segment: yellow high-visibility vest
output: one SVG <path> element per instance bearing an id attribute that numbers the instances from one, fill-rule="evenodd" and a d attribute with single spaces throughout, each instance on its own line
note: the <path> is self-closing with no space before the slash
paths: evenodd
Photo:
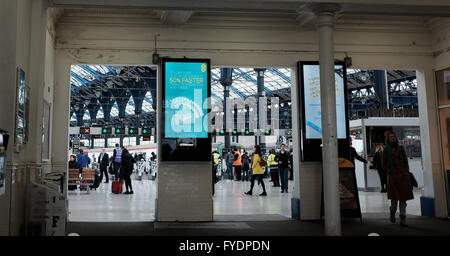
<path id="1" fill-rule="evenodd" d="M 219 160 L 220 156 L 218 153 L 214 153 L 213 155 L 214 159 L 214 163 L 217 164 L 219 164 Z"/>
<path id="2" fill-rule="evenodd" d="M 274 161 L 276 156 L 274 155 L 276 154 L 271 154 L 268 156 L 267 163 L 268 167 L 278 166 L 277 165 L 279 164 L 275 161 Z"/>

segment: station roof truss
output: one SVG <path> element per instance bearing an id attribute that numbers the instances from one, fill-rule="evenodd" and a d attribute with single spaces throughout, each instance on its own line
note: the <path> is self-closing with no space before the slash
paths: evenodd
<path id="1" fill-rule="evenodd" d="M 156 67 L 148 66 L 89 65 L 73 65 L 71 71 L 71 125 L 76 126 L 76 112 L 84 111 L 83 121 L 101 126 L 134 126 L 138 124 L 154 127 L 156 115 L 153 98 L 156 94 Z M 380 101 L 373 84 L 373 70 L 353 69 L 347 69 L 347 85 L 349 104 L 356 110 L 360 109 L 377 108 Z M 290 125 L 291 112 L 291 91 L 292 81 L 290 68 L 266 68 L 264 72 L 264 91 L 266 97 L 272 97 L 279 97 L 280 114 L 281 121 Z M 417 83 L 415 71 L 393 70 L 387 70 L 386 75 L 388 83 L 389 98 L 392 105 L 407 104 L 417 105 Z M 257 96 L 257 75 L 254 68 L 234 67 L 232 75 L 232 82 L 230 86 L 230 97 L 246 99 L 253 96 Z M 211 94 L 213 98 L 223 102 L 224 96 L 224 87 L 220 82 L 221 72 L 220 68 L 214 66 L 211 70 Z M 136 107 L 132 93 L 143 96 L 142 112 L 136 113 Z M 105 121 L 103 106 L 110 107 L 110 120 Z M 119 118 L 119 104 L 126 104 L 124 117 Z M 91 120 L 89 109 L 97 111 L 95 120 Z"/>
<path id="2" fill-rule="evenodd" d="M 373 70 L 349 69 L 347 71 L 347 79 L 348 101 L 351 109 L 358 110 L 370 109 L 379 107 L 381 102 L 380 97 L 376 92 L 373 77 Z M 389 103 L 393 108 L 404 105 L 411 105 L 415 108 L 417 108 L 417 84 L 416 75 L 414 70 L 387 70 L 386 75 Z"/>
<path id="3" fill-rule="evenodd" d="M 150 92 L 152 86 L 151 81 L 156 81 L 156 68 L 148 66 L 118 66 L 96 65 L 73 65 L 71 69 L 71 123 L 76 121 L 75 113 L 81 108 L 85 111 L 83 120 L 92 121 L 87 107 L 91 104 L 96 104 L 100 106 L 96 116 L 96 123 L 100 125 L 109 125 L 103 120 L 104 116 L 103 106 L 109 106 L 111 108 L 110 113 L 111 120 L 109 124 L 118 123 L 136 122 L 135 103 L 130 91 L 140 91 L 144 93 L 142 105 L 142 112 L 138 119 L 144 122 L 154 119 L 154 113 L 152 96 Z M 125 112 L 125 120 L 119 120 L 119 108 L 118 101 L 125 98 L 129 99 L 126 105 Z"/>

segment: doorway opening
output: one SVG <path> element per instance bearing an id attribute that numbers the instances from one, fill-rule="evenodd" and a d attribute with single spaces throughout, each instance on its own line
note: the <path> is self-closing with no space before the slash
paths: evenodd
<path id="1" fill-rule="evenodd" d="M 157 187 L 157 170 L 156 152 L 157 148 L 156 133 L 156 107 L 157 67 L 151 66 L 95 65 L 71 65 L 70 129 L 69 127 L 70 146 L 68 156 L 74 155 L 78 165 L 73 167 L 74 171 L 69 169 L 69 181 L 68 196 L 69 210 L 68 221 L 73 222 L 139 222 L 155 220 L 155 203 Z M 113 152 L 121 146 L 125 147 L 135 161 L 133 172 L 130 176 L 132 189 L 123 184 L 123 192 L 132 192 L 134 194 L 112 193 L 112 181 L 123 179 L 125 174 L 124 168 L 119 164 L 123 159 L 118 152 L 124 156 L 124 150 Z M 82 168 L 93 170 L 94 175 L 90 176 L 88 171 Z M 75 170 L 80 168 L 79 175 Z"/>
<path id="2" fill-rule="evenodd" d="M 213 118 L 211 123 L 213 134 L 212 148 L 213 152 L 213 175 L 215 179 L 213 202 L 214 216 L 214 221 L 279 220 L 287 220 L 291 218 L 291 197 L 294 185 L 292 181 L 298 177 L 293 176 L 291 168 L 287 182 L 288 186 L 287 193 L 281 192 L 279 171 L 272 165 L 273 175 L 268 167 L 264 168 L 263 180 L 267 196 L 259 196 L 263 191 L 262 184 L 255 180 L 252 196 L 244 194 L 250 190 L 252 173 L 252 156 L 255 145 L 260 145 L 263 156 L 266 160 L 270 153 L 279 151 L 282 144 L 285 144 L 287 151 L 293 150 L 292 135 L 291 88 L 292 84 L 291 68 L 214 67 L 211 71 Z M 258 113 L 259 108 L 265 110 Z M 221 106 L 215 109 L 215 105 Z"/>
<path id="3" fill-rule="evenodd" d="M 413 189 L 414 199 L 407 201 L 407 214 L 421 216 L 420 198 L 424 187 L 423 176 L 418 98 L 417 89 L 416 70 L 380 70 L 348 69 L 347 76 L 350 128 L 350 134 L 352 145 L 356 150 L 357 154 L 368 161 L 367 165 L 361 161 L 355 160 L 355 169 L 361 209 L 362 213 L 389 213 L 390 201 L 387 197 L 387 192 L 382 189 L 382 182 L 386 182 L 385 173 L 378 167 L 376 153 L 384 148 L 386 141 L 386 132 L 391 131 L 396 133 L 400 145 L 404 147 L 408 161 L 409 169 L 416 179 L 419 186 Z"/>

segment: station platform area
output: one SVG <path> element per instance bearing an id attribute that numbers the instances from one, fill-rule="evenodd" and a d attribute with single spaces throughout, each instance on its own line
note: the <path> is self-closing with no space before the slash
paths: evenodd
<path id="1" fill-rule="evenodd" d="M 69 221 L 74 228 L 80 223 L 90 222 L 88 226 L 107 225 L 106 223 L 112 223 L 120 225 L 125 222 L 134 227 L 136 223 L 155 222 L 156 181 L 144 180 L 139 181 L 133 180 L 134 195 L 117 195 L 111 193 L 111 183 L 102 183 L 97 190 L 91 190 L 89 194 L 84 191 L 75 190 L 69 192 Z M 270 222 L 297 223 L 291 220 L 291 200 L 293 188 L 293 181 L 289 181 L 289 193 L 280 193 L 280 188 L 272 186 L 270 179 L 264 179 L 268 195 L 264 198 L 257 195 L 263 191 L 256 181 L 252 196 L 243 195 L 250 187 L 250 182 L 243 181 L 222 180 L 215 184 L 214 207 L 214 223 L 210 224 L 212 229 L 220 229 L 226 225 L 226 229 L 247 226 L 245 225 L 234 225 L 239 222 L 250 222 L 254 224 L 258 222 L 265 222 L 264 226 L 271 226 Z M 387 214 L 390 204 L 386 193 L 360 191 L 359 196 L 362 212 L 364 216 L 363 221 L 364 226 L 367 218 L 368 223 L 379 220 L 380 225 L 387 220 Z M 407 213 L 415 221 L 421 219 L 420 224 L 424 219 L 418 218 L 420 214 L 420 200 L 421 192 L 417 189 L 414 193 L 416 199 L 408 201 Z M 228 221 L 235 224 L 227 226 Z M 347 224 L 352 227 L 352 223 Z"/>

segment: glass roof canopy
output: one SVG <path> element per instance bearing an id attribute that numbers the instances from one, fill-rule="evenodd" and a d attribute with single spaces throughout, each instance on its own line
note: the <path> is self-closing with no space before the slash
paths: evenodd
<path id="1" fill-rule="evenodd" d="M 108 77 L 112 79 L 118 76 L 116 71 L 120 71 L 119 66 L 91 65 L 73 65 L 71 68 L 71 89 L 72 93 L 76 93 L 75 88 L 81 89 L 84 85 L 86 87 L 90 84 L 96 82 L 93 80 L 98 80 L 100 83 L 101 78 Z M 154 111 L 152 107 L 152 100 L 151 93 L 147 92 L 142 106 L 142 110 L 144 114 Z M 130 116 L 134 114 L 135 108 L 134 106 L 133 97 L 130 97 L 130 100 L 127 105 L 126 110 L 126 115 Z M 110 113 L 112 118 L 117 117 L 119 113 L 119 111 L 117 103 L 114 103 Z M 97 114 L 97 118 L 100 119 L 104 117 L 103 110 L 104 109 L 100 108 Z M 83 120 L 90 120 L 90 115 L 87 109 L 83 117 Z M 76 117 L 74 113 L 71 117 L 71 121 L 76 121 Z M 107 83 L 104 87 L 108 87 Z"/>
<path id="2" fill-rule="evenodd" d="M 73 65 L 71 71 L 71 89 L 72 93 L 76 93 L 80 89 L 98 81 L 102 84 L 102 78 L 108 77 L 113 80 L 117 75 L 117 66 L 93 65 Z M 233 68 L 233 82 L 230 89 L 230 98 L 236 98 L 240 97 L 245 98 L 257 94 L 257 78 L 256 73 L 253 68 Z M 264 77 L 264 83 L 267 97 L 274 91 L 291 87 L 291 69 L 287 68 L 267 68 Z M 211 85 L 212 96 L 223 101 L 223 86 L 219 83 L 220 75 L 220 68 L 212 68 L 211 73 Z M 142 108 L 144 114 L 154 111 L 151 104 L 152 100 L 150 92 L 146 93 Z M 129 117 L 134 114 L 134 104 L 132 96 L 126 107 L 126 113 Z M 119 112 L 117 103 L 114 104 L 111 111 L 111 118 L 117 117 Z M 103 111 L 101 107 L 97 114 L 97 118 L 103 118 Z M 85 121 L 91 118 L 87 109 L 83 118 Z M 74 113 L 70 121 L 76 121 L 76 117 Z M 108 88 L 107 83 L 104 88 Z"/>
<path id="3" fill-rule="evenodd" d="M 230 90 L 230 97 L 233 98 L 243 97 L 244 98 L 258 94 L 257 93 L 257 75 L 253 68 L 233 68 L 232 84 Z M 266 93 L 270 96 L 271 92 L 292 87 L 291 86 L 291 69 L 285 68 L 267 68 L 264 74 L 264 84 Z M 213 96 L 223 99 L 223 87 L 220 83 L 220 68 L 213 68 L 211 71 L 212 76 L 211 81 L 212 92 Z"/>

